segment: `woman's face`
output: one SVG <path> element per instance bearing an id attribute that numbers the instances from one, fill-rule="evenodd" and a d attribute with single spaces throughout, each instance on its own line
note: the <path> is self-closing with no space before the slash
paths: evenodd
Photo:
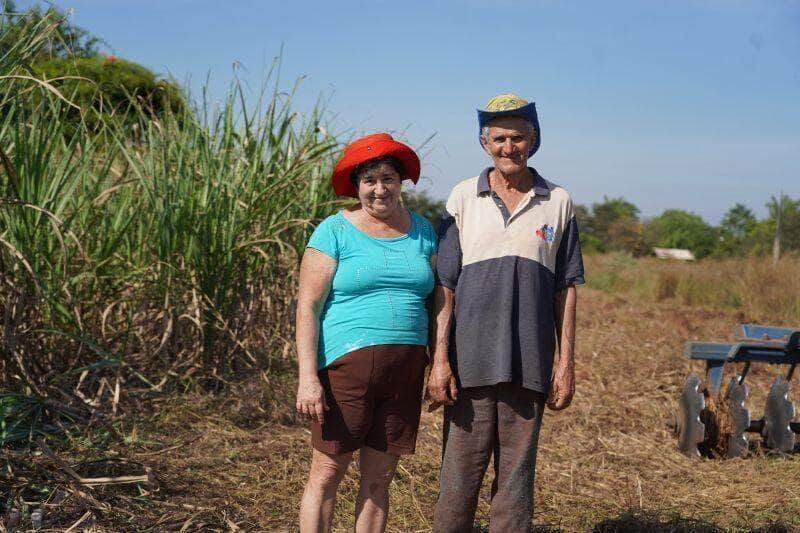
<path id="1" fill-rule="evenodd" d="M 368 214 L 380 219 L 391 217 L 400 206 L 402 178 L 389 163 L 380 163 L 380 164 L 364 172 L 359 176 L 358 187 L 358 198 L 362 206 Z"/>

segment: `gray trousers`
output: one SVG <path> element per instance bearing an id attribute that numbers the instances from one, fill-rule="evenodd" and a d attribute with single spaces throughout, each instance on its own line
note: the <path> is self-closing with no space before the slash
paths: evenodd
<path id="1" fill-rule="evenodd" d="M 545 399 L 544 395 L 507 382 L 498 385 L 460 389 L 458 403 L 445 408 L 444 441 L 439 497 L 435 508 L 433 529 L 435 533 L 468 533 L 472 531 L 481 483 L 490 458 L 493 454 L 495 474 L 491 491 L 490 532 L 526 532 L 532 530 L 534 476 L 538 441 Z"/>

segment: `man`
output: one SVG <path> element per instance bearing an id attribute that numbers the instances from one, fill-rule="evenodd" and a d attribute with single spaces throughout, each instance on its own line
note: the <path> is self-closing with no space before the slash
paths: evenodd
<path id="1" fill-rule="evenodd" d="M 444 443 L 439 496 L 434 515 L 434 532 L 471 532 L 479 491 L 489 460 L 493 455 L 495 475 L 491 492 L 490 532 L 522 532 L 532 530 L 534 472 L 539 431 L 545 403 L 552 410 L 565 409 L 574 395 L 574 334 L 577 284 L 583 283 L 583 266 L 572 200 L 563 188 L 542 178 L 526 161 L 538 150 L 541 138 L 535 106 L 512 94 L 494 96 L 483 110 L 478 110 L 479 139 L 493 163 L 477 177 L 460 182 L 453 190 L 446 204 L 448 214 L 440 231 L 433 342 L 433 361 L 427 389 L 432 408 L 445 404 Z M 556 342 L 560 356 L 554 366 Z"/>

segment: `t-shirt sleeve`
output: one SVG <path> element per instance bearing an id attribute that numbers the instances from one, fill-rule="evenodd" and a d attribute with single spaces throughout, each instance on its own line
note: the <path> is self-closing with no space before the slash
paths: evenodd
<path id="1" fill-rule="evenodd" d="M 568 221 L 565 227 L 556 256 L 555 287 L 556 291 L 560 291 L 570 286 L 584 283 L 584 270 L 580 243 L 578 226 L 571 200 L 567 207 L 566 217 Z"/>
<path id="2" fill-rule="evenodd" d="M 455 200 L 452 193 L 447 203 L 447 211 L 444 215 L 439 227 L 438 238 L 437 267 L 437 284 L 455 290 L 461 270 L 462 254 L 458 227 L 456 221 L 457 209 Z"/>
<path id="3" fill-rule="evenodd" d="M 329 256 L 338 261 L 340 250 L 338 239 L 334 229 L 334 225 L 331 219 L 333 217 L 328 217 L 319 224 L 312 234 L 306 248 L 313 248 Z"/>

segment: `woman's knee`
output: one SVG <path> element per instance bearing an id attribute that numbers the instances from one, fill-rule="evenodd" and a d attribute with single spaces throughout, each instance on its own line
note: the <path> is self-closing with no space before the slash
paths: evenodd
<path id="1" fill-rule="evenodd" d="M 360 459 L 361 485 L 367 487 L 370 493 L 387 490 L 395 474 L 398 460 L 399 457 L 383 453 L 369 451 L 365 452 L 363 448 Z"/>
<path id="2" fill-rule="evenodd" d="M 344 454 L 336 456 L 329 455 L 316 451 L 315 449 L 309 476 L 309 482 L 320 487 L 325 488 L 336 487 L 344 476 L 346 472 L 350 462 L 352 454 Z"/>

